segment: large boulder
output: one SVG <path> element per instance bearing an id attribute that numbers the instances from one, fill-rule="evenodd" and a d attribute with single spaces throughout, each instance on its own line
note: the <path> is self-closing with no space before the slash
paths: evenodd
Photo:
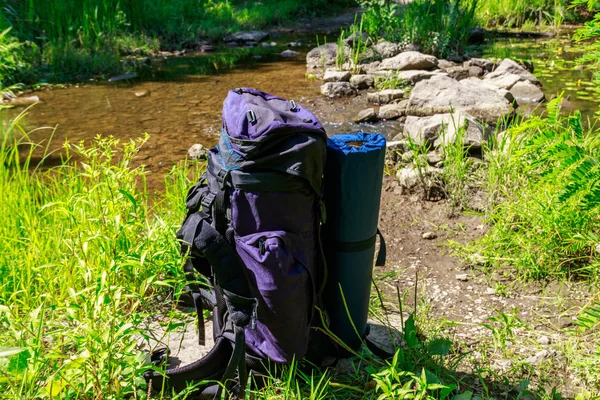
<path id="1" fill-rule="evenodd" d="M 338 52 L 338 45 L 335 43 L 328 43 L 312 49 L 306 56 L 307 67 L 310 71 L 315 69 L 320 70 L 328 68 L 335 66 L 336 60 L 336 56 Z M 345 55 L 350 54 L 351 50 L 348 46 L 343 49 Z"/>
<path id="2" fill-rule="evenodd" d="M 483 142 L 488 140 L 493 132 L 492 128 L 487 125 L 476 120 L 476 119 L 464 112 L 457 112 L 453 113 L 438 114 L 428 117 L 418 117 L 410 116 L 406 118 L 404 131 L 405 135 L 417 144 L 421 145 L 425 143 L 433 144 L 435 148 L 448 145 L 456 142 L 460 131 L 464 130 L 463 144 L 472 149 L 480 149 Z"/>
<path id="3" fill-rule="evenodd" d="M 390 103 L 394 100 L 401 99 L 405 96 L 406 92 L 404 89 L 385 89 L 380 91 L 367 94 L 367 99 L 368 103 L 373 104 L 386 104 Z"/>
<path id="4" fill-rule="evenodd" d="M 496 123 L 499 119 L 504 118 L 512 113 L 512 105 L 502 94 L 488 86 L 480 83 L 474 79 L 467 79 L 460 82 L 441 74 L 417 83 L 412 90 L 409 98 L 408 115 L 421 116 L 428 116 L 436 114 L 450 113 L 456 111 L 464 111 L 478 119 L 488 123 Z"/>
<path id="5" fill-rule="evenodd" d="M 405 51 L 393 57 L 383 60 L 379 66 L 379 69 L 384 70 L 396 70 L 400 71 L 405 70 L 430 70 L 438 66 L 438 61 L 436 57 L 415 51 Z"/>
<path id="6" fill-rule="evenodd" d="M 328 82 L 321 86 L 321 93 L 325 96 L 330 98 L 347 97 L 356 95 L 357 93 L 356 89 L 348 82 Z"/>
<path id="7" fill-rule="evenodd" d="M 505 59 L 501 62 L 500 62 L 495 70 L 486 76 L 487 79 L 491 79 L 505 75 L 514 74 L 520 76 L 521 80 L 525 80 L 529 81 L 534 84 L 541 86 L 540 81 L 530 72 L 522 66 L 516 62 L 510 59 Z"/>
<path id="8" fill-rule="evenodd" d="M 379 54 L 385 58 L 390 58 L 395 56 L 402 52 L 402 47 L 398 44 L 386 41 L 382 41 L 373 46 L 373 49 Z"/>
<path id="9" fill-rule="evenodd" d="M 514 97 L 519 106 L 523 106 L 527 104 L 534 103 L 539 103 L 545 101 L 545 95 L 540 87 L 528 81 L 522 81 L 515 84 L 510 90 L 510 92 Z"/>
<path id="10" fill-rule="evenodd" d="M 361 89 L 367 89 L 374 86 L 374 78 L 372 75 L 364 74 L 359 74 L 357 75 L 353 75 L 350 79 L 350 84 L 356 88 L 360 90 Z"/>
<path id="11" fill-rule="evenodd" d="M 350 71 L 337 71 L 332 69 L 328 69 L 325 73 L 323 79 L 326 82 L 348 82 L 350 79 L 352 75 Z"/>

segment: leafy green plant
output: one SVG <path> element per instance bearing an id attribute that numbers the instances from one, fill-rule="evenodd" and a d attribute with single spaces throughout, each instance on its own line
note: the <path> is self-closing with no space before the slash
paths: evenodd
<path id="1" fill-rule="evenodd" d="M 492 332 L 495 348 L 504 350 L 506 347 L 506 342 L 515 337 L 515 331 L 517 328 L 521 328 L 525 326 L 521 320 L 517 315 L 519 310 L 516 308 L 510 313 L 505 313 L 500 311 L 494 316 L 488 318 L 488 322 L 481 325 Z"/>
<path id="2" fill-rule="evenodd" d="M 446 339 L 435 339 L 428 342 L 421 342 L 413 314 L 404 323 L 402 334 L 404 345 L 396 350 L 394 356 L 387 366 L 377 371 L 371 367 L 367 368 L 376 385 L 376 389 L 379 394 L 378 400 L 391 398 L 400 399 L 446 399 L 457 390 L 457 385 L 453 383 L 444 383 L 441 378 L 442 374 L 440 367 L 444 361 L 444 357 L 449 356 L 452 343 Z M 438 356 L 437 362 L 431 362 Z"/>
<path id="3" fill-rule="evenodd" d="M 392 73 L 389 77 L 376 77 L 374 84 L 374 86 L 377 90 L 392 89 L 407 89 L 407 92 L 410 87 L 410 83 L 406 80 L 402 78 L 398 77 L 397 73 Z"/>
<path id="4" fill-rule="evenodd" d="M 20 137 L 19 119 L 1 127 L 3 140 L 0 144 L 1 235 L 6 238 L 0 245 L 0 340 L 3 346 L 0 356 L 0 388 L 4 398 L 93 398 L 101 394 L 105 398 L 146 397 L 146 384 L 142 376 L 147 352 L 139 348 L 140 340 L 149 335 L 146 318 L 161 306 L 157 295 L 164 297 L 169 286 L 179 291 L 183 280 L 179 268 L 181 261 L 174 233 L 184 212 L 181 186 L 189 186 L 197 171 L 193 165 L 180 165 L 168 178 L 166 195 L 152 199 L 145 185 L 145 168 L 132 166 L 132 160 L 147 138 L 122 144 L 114 138 L 97 138 L 90 147 L 82 143 L 65 145 L 62 164 L 44 171 L 31 160 L 42 158 L 42 162 L 56 155 L 47 153 L 43 147 L 31 145 L 24 140 L 10 141 L 11 137 Z"/>
<path id="5" fill-rule="evenodd" d="M 11 28 L 8 28 L 0 33 L 0 100 L 5 97 L 11 97 L 13 87 L 9 87 L 19 82 L 18 81 L 22 78 L 26 77 L 30 70 L 31 66 L 26 60 L 24 53 L 23 44 L 10 34 Z"/>
<path id="6" fill-rule="evenodd" d="M 450 140 L 444 140 L 445 130 L 442 134 L 442 150 L 444 155 L 443 166 L 443 174 L 444 188 L 446 195 L 450 200 L 453 213 L 461 210 L 466 206 L 469 194 L 470 184 L 472 180 L 473 162 L 469 157 L 469 148 L 465 144 L 466 131 L 464 127 L 460 127 L 456 132 L 456 136 Z M 458 123 L 458 121 L 454 121 L 451 123 Z"/>
<path id="7" fill-rule="evenodd" d="M 411 156 L 410 164 L 415 171 L 417 172 L 419 180 L 419 186 L 423 193 L 423 198 L 429 199 L 433 190 L 439 186 L 439 183 L 437 177 L 431 173 L 427 155 L 432 145 L 426 141 L 419 143 L 409 137 L 408 142 L 409 155 Z M 407 153 L 405 153 L 403 157 L 407 157 Z"/>
<path id="8" fill-rule="evenodd" d="M 567 16 L 570 21 L 576 20 L 576 14 L 567 12 L 567 1 L 563 0 L 533 0 L 525 2 L 517 0 L 480 0 L 476 15 L 478 20 L 485 26 L 491 27 L 520 28 L 524 30 L 530 30 L 534 28 L 549 26 L 558 29 Z"/>
<path id="9" fill-rule="evenodd" d="M 591 278 L 597 276 L 600 254 L 595 250 L 600 238 L 597 233 L 600 195 L 600 143 L 593 127 L 585 130 L 578 112 L 567 118 L 562 117 L 560 113 L 561 97 L 547 103 L 547 117 L 533 117 L 508 130 L 506 140 L 511 141 L 504 151 L 487 154 L 494 173 L 487 176 L 493 180 L 490 184 L 494 192 L 492 197 L 494 204 L 487 218 L 490 228 L 485 237 L 478 241 L 478 251 L 497 266 L 509 263 L 517 274 L 530 278 L 543 278 L 551 275 L 564 276 L 574 274 Z"/>
<path id="10" fill-rule="evenodd" d="M 592 12 L 596 11 L 592 20 L 587 22 L 584 26 L 578 29 L 574 37 L 577 42 L 589 42 L 589 44 L 584 55 L 580 60 L 582 63 L 591 63 L 593 68 L 595 69 L 595 80 L 597 85 L 600 84 L 600 72 L 598 72 L 600 65 L 600 43 L 596 40 L 600 34 L 600 12 L 596 12 L 599 4 L 597 0 L 573 0 L 572 7 L 581 6 L 587 6 L 588 10 Z"/>
<path id="11" fill-rule="evenodd" d="M 587 331 L 595 329 L 600 323 L 600 300 L 594 300 L 592 303 L 582 309 L 575 323 L 582 331 Z"/>
<path id="12" fill-rule="evenodd" d="M 465 48 L 470 32 L 475 25 L 475 13 L 479 0 L 436 0 L 432 1 L 418 0 L 401 5 L 388 1 L 375 0 L 360 2 L 365 10 L 363 16 L 364 29 L 374 38 L 382 38 L 398 43 L 419 45 L 422 51 L 443 57 L 456 53 L 461 53 Z"/>

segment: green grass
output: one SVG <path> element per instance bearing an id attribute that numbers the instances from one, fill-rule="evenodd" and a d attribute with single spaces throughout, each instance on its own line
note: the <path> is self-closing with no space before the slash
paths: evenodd
<path id="1" fill-rule="evenodd" d="M 401 5 L 391 2 L 384 2 L 376 0 L 366 0 L 358 2 L 366 9 L 362 19 L 362 27 L 373 39 L 382 38 L 396 43 L 413 44 L 420 46 L 422 51 L 442 57 L 463 52 L 468 40 L 469 32 L 476 26 L 475 16 L 478 0 L 417 0 L 405 5 Z"/>
<path id="2" fill-rule="evenodd" d="M 103 398 L 121 398 L 145 394 L 145 383 L 141 376 L 146 355 L 136 347 L 145 335 L 142 323 L 160 305 L 157 296 L 165 293 L 166 287 L 178 284 L 172 280 L 179 275 L 180 257 L 174 233 L 183 213 L 181 195 L 190 182 L 185 176 L 194 166 L 182 166 L 167 178 L 167 192 L 154 200 L 145 186 L 145 169 L 131 165 L 137 149 L 146 139 L 121 144 L 113 138 L 97 138 L 89 148 L 80 143 L 64 145 L 68 161 L 43 172 L 33 162 L 45 149 L 26 144 L 27 136 L 15 121 L 4 127 L 0 152 L 0 213 L 2 217 L 0 255 L 0 386 L 4 398 L 93 398 L 103 392 Z M 57 156 L 46 154 L 46 159 Z"/>
<path id="3" fill-rule="evenodd" d="M 560 115 L 560 98 L 548 103 L 548 117 L 533 117 L 507 131 L 503 146 L 487 155 L 489 160 L 488 181 L 484 184 L 492 200 L 487 221 L 491 227 L 488 233 L 479 243 L 479 248 L 494 266 L 508 265 L 519 276 L 538 279 L 556 277 L 582 276 L 592 280 L 597 280 L 600 255 L 596 247 L 600 240 L 598 235 L 600 210 L 600 171 L 600 144 L 595 128 L 584 129 L 579 112 L 567 118 Z"/>
<path id="4" fill-rule="evenodd" d="M 476 15 L 479 22 L 486 27 L 497 28 L 521 28 L 525 30 L 532 30 L 542 28 L 559 28 L 563 22 L 576 22 L 580 21 L 582 17 L 575 11 L 568 8 L 570 1 L 564 0 L 531 0 L 527 1 L 515 0 L 480 0 Z"/>
<path id="5" fill-rule="evenodd" d="M 122 57 L 129 54 L 144 55 L 155 53 L 161 48 L 181 48 L 198 40 L 207 38 L 220 40 L 227 33 L 249 29 L 258 29 L 293 21 L 298 17 L 316 15 L 326 8 L 331 11 L 351 4 L 351 0 L 338 0 L 331 4 L 324 0 L 311 0 L 303 2 L 266 0 L 262 2 L 199 0 L 166 1 L 157 0 L 29 0 L 27 1 L 7 1 L 0 10 L 0 28 L 13 27 L 12 34 L 22 42 L 35 43 L 36 51 L 28 51 L 29 62 L 33 62 L 38 72 L 44 72 L 43 77 L 50 80 L 81 80 L 90 76 L 115 74 L 127 70 L 127 65 L 121 62 Z M 19 82 L 20 75 L 8 74 L 8 84 Z"/>
<path id="6" fill-rule="evenodd" d="M 112 399 L 147 398 L 147 387 L 142 376 L 146 351 L 138 346 L 151 333 L 145 322 L 160 316 L 165 332 L 173 331 L 190 319 L 176 310 L 168 299 L 171 292 L 177 293 L 185 281 L 181 269 L 182 260 L 175 234 L 185 212 L 184 194 L 205 167 L 202 163 L 179 162 L 165 179 L 164 188 L 154 194 L 145 186 L 145 170 L 135 162 L 137 150 L 147 138 L 121 144 L 113 138 L 97 138 L 89 143 L 67 143 L 63 150 L 64 161 L 49 169 L 43 165 L 55 164 L 58 154 L 48 154 L 44 146 L 28 144 L 28 136 L 16 120 L 1 123 L 0 170 L 0 238 L 0 389 L 3 398 Z M 451 332 L 455 324 L 431 312 L 431 307 L 420 295 L 416 284 L 401 295 L 397 281 L 402 272 L 394 270 L 374 279 L 382 289 L 373 295 L 370 312 L 393 337 L 395 358 L 385 362 L 374 358 L 366 349 L 359 353 L 343 372 L 335 369 L 306 371 L 294 363 L 268 379 L 266 388 L 250 391 L 255 399 L 461 399 L 522 398 L 557 400 L 561 398 L 553 389 L 553 366 L 548 360 L 536 377 L 523 362 L 523 354 L 514 350 L 525 346 L 532 330 L 511 310 L 499 310 L 478 326 L 488 331 L 468 346 Z M 564 147 L 575 154 L 591 156 L 593 138 L 579 138 L 577 118 L 535 119 L 512 130 L 511 143 L 519 152 L 499 151 L 497 156 L 488 153 L 489 187 L 497 189 L 494 216 L 510 207 L 521 207 L 521 222 L 541 211 L 528 205 L 551 192 L 557 195 L 561 185 L 549 183 L 553 172 L 560 182 L 573 182 L 575 167 L 544 169 L 543 153 L 535 144 L 544 143 L 544 149 Z M 599 332 L 598 303 L 592 298 L 578 318 L 585 337 L 576 332 L 560 332 L 562 341 L 551 344 L 564 352 L 568 370 L 583 380 L 580 387 L 592 391 L 598 387 L 597 373 L 600 360 L 593 336 Z M 529 259 L 521 247 L 508 252 L 499 217 L 489 239 L 498 239 L 496 252 L 515 258 L 517 253 Z M 581 206 L 591 192 L 585 184 L 572 196 L 570 206 Z M 465 149 L 457 144 L 454 149 L 446 148 L 446 157 L 464 161 Z M 514 366 L 504 374 L 491 367 L 497 359 L 511 360 Z M 565 242 L 552 242 L 553 248 L 537 247 L 543 261 L 542 251 L 564 254 Z M 565 221 L 584 208 L 562 208 Z M 444 179 L 462 179 L 467 172 L 457 169 Z M 520 231 L 511 231 L 512 246 L 524 235 Z M 165 393 L 153 395 L 149 398 L 186 398 Z M 445 168 L 459 168 L 450 160 L 444 159 Z M 508 213 L 509 222 L 515 223 L 514 213 Z M 536 237 L 545 247 L 544 234 Z M 415 293 L 407 306 L 407 293 Z M 397 293 L 385 291 L 391 285 Z"/>

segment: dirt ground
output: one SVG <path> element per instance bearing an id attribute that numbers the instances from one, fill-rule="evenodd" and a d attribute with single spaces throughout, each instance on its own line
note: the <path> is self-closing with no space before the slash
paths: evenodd
<path id="1" fill-rule="evenodd" d="M 566 369 L 572 361 L 565 353 L 577 329 L 574 323 L 576 315 L 591 298 L 594 289 L 582 282 L 542 283 L 514 280 L 508 270 L 490 270 L 478 255 L 462 261 L 453 249 L 476 240 L 485 234 L 487 228 L 481 215 L 469 212 L 453 217 L 447 201 L 434 202 L 421 200 L 420 195 L 402 195 L 396 180 L 389 176 L 384 183 L 379 226 L 387 239 L 388 260 L 386 267 L 375 270 L 376 281 L 385 298 L 384 303 L 389 302 L 388 312 L 397 313 L 397 285 L 402 293 L 406 293 L 406 307 L 414 309 L 415 289 L 417 284 L 417 301 L 422 303 L 416 309 L 426 314 L 416 318 L 421 322 L 423 330 L 449 339 L 467 356 L 459 369 L 466 373 L 475 373 L 478 365 L 487 363 L 492 373 L 499 378 L 492 384 L 504 389 L 507 396 L 520 379 L 527 379 L 549 391 L 555 386 L 565 399 L 578 392 L 579 378 Z M 498 349 L 491 330 L 485 324 L 500 328 L 509 325 L 488 320 L 500 314 L 516 315 L 522 323 L 514 322 L 513 334 L 506 337 L 505 348 Z M 474 389 L 482 386 L 474 379 Z"/>
<path id="2" fill-rule="evenodd" d="M 568 366 L 573 361 L 566 352 L 573 346 L 574 319 L 577 313 L 590 298 L 592 289 L 579 282 L 551 283 L 535 283 L 512 280 L 505 271 L 490 271 L 477 256 L 473 262 L 466 262 L 453 254 L 457 245 L 469 243 L 483 235 L 487 229 L 481 216 L 474 213 L 464 213 L 453 217 L 448 203 L 444 200 L 435 202 L 422 200 L 419 194 L 402 194 L 394 177 L 385 177 L 381 202 L 380 227 L 386 239 L 387 249 L 387 265 L 374 270 L 374 280 L 383 297 L 383 307 L 387 316 L 383 321 L 371 320 L 373 340 L 390 349 L 389 330 L 383 326 L 389 324 L 395 329 L 402 331 L 396 286 L 403 296 L 404 319 L 415 309 L 415 297 L 417 302 L 417 322 L 426 339 L 447 338 L 453 342 L 453 353 L 462 355 L 458 369 L 463 386 L 476 393 L 484 391 L 482 381 L 496 398 L 514 398 L 519 381 L 525 379 L 532 382 L 531 389 L 542 388 L 549 392 L 555 386 L 565 399 L 574 396 L 579 390 L 581 382 Z M 212 346 L 212 323 L 206 322 L 207 342 L 205 347 L 198 346 L 193 313 L 190 312 L 187 324 L 161 338 L 163 331 L 158 325 L 155 330 L 157 341 L 168 342 L 175 365 L 184 365 L 194 361 L 206 353 Z M 495 341 L 491 329 L 483 325 L 501 328 L 506 325 L 488 320 L 500 314 L 518 317 L 505 333 L 504 342 Z M 373 294 L 371 307 L 381 308 L 379 297 Z M 350 366 L 349 361 L 338 364 L 341 371 Z"/>

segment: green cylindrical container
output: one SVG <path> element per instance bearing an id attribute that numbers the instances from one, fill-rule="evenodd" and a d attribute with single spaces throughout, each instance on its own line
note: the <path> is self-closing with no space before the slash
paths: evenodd
<path id="1" fill-rule="evenodd" d="M 328 141 L 324 199 L 327 215 L 326 221 L 323 226 L 322 237 L 327 265 L 327 279 L 323 298 L 330 322 L 330 330 L 351 349 L 356 351 L 360 346 L 366 332 L 375 247 L 380 204 L 386 143 L 384 137 L 378 134 L 361 133 L 355 134 L 347 134 L 331 136 Z"/>

